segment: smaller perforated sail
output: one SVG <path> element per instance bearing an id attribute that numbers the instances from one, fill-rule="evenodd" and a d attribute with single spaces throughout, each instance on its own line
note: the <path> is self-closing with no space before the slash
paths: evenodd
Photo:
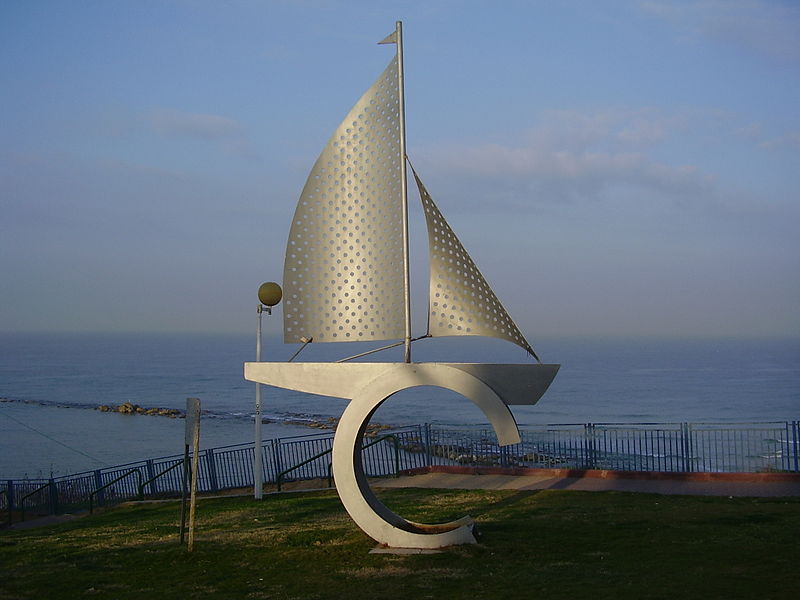
<path id="1" fill-rule="evenodd" d="M 284 266 L 284 340 L 289 344 L 311 338 L 316 342 L 329 342 L 397 339 L 404 337 L 403 215 L 401 195 L 400 104 L 398 86 L 398 65 L 396 57 L 356 104 L 331 137 L 310 173 L 298 203 L 290 231 Z"/>
<path id="2" fill-rule="evenodd" d="M 427 225 L 429 244 L 430 276 L 429 289 L 429 335 L 434 336 L 456 336 L 469 335 L 495 337 L 510 341 L 522 347 L 538 360 L 535 353 L 499 300 L 435 204 L 415 171 L 414 175 L 419 190 Z"/>

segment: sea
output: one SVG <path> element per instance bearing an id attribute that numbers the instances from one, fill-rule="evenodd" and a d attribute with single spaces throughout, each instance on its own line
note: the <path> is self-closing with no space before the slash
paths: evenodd
<path id="1" fill-rule="evenodd" d="M 202 400 L 201 448 L 253 443 L 255 384 L 243 379 L 243 363 L 255 358 L 255 335 L 167 334 L 88 334 L 0 333 L 0 480 L 60 476 L 152 458 L 183 454 L 185 422 L 182 418 L 100 411 L 98 406 L 117 406 L 127 402 L 146 408 L 184 409 L 189 396 Z M 536 340 L 534 346 L 544 362 L 562 366 L 546 395 L 535 406 L 515 406 L 511 408 L 520 425 L 603 423 L 757 423 L 800 420 L 800 338 L 762 339 L 569 338 Z M 262 438 L 291 438 L 329 430 L 345 408 L 348 400 L 307 394 L 262 386 Z M 421 386 L 391 396 L 371 421 L 395 427 L 420 423 L 484 426 L 486 417 L 469 401 L 451 391 Z M 507 342 L 482 338 L 421 339 L 412 346 L 414 362 L 530 362 L 526 352 Z M 372 348 L 358 344 L 310 344 L 295 360 L 332 361 Z M 299 348 L 268 337 L 263 341 L 263 361 L 287 361 Z M 403 360 L 398 347 L 359 360 L 393 362 Z"/>

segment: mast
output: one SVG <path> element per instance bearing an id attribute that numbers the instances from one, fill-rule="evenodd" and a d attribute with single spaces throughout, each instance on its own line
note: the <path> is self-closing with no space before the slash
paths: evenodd
<path id="1" fill-rule="evenodd" d="M 404 281 L 405 325 L 404 348 L 404 362 L 411 363 L 411 305 L 410 282 L 409 233 L 407 180 L 405 111 L 404 90 L 403 42 L 401 21 L 397 21 L 395 36 L 397 50 L 399 111 L 400 137 L 401 181 L 402 212 L 403 218 L 403 259 Z"/>

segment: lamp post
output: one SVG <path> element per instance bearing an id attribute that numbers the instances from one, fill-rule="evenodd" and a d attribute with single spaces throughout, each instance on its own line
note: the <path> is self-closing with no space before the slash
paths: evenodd
<path id="1" fill-rule="evenodd" d="M 253 472 L 254 470 L 254 499 L 261 499 L 263 494 L 263 477 L 262 436 L 261 427 L 262 423 L 261 410 L 261 384 L 257 382 L 255 398 L 255 431 Z M 261 285 L 258 290 L 259 303 L 257 309 L 256 363 L 261 361 L 262 324 L 262 313 L 271 314 L 273 306 L 277 305 L 282 297 L 282 288 L 275 282 L 266 282 Z"/>

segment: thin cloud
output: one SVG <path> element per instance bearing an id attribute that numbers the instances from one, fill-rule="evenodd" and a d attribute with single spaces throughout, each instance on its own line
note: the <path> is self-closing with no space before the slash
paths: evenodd
<path id="1" fill-rule="evenodd" d="M 496 143 L 469 147 L 458 145 L 439 148 L 438 167 L 443 167 L 452 172 L 460 171 L 473 177 L 511 177 L 518 181 L 548 181 L 552 184 L 559 183 L 564 195 L 574 196 L 579 190 L 593 194 L 614 184 L 627 184 L 654 189 L 664 192 L 681 194 L 693 191 L 707 190 L 713 184 L 713 178 L 692 165 L 673 166 L 657 162 L 640 153 L 624 153 L 578 152 L 540 148 L 503 146 Z"/>
<path id="2" fill-rule="evenodd" d="M 154 130 L 163 135 L 169 136 L 197 138 L 210 140 L 225 139 L 242 135 L 241 127 L 235 120 L 222 116 L 198 113 L 190 113 L 167 109 L 155 109 L 148 114 L 148 119 Z"/>
<path id="3" fill-rule="evenodd" d="M 222 116 L 209 114 L 185 112 L 172 109 L 155 109 L 146 114 L 146 120 L 152 130 L 165 137 L 180 139 L 201 140 L 211 143 L 218 144 L 228 153 L 240 155 L 254 155 L 253 148 L 242 127 L 236 120 Z"/>
<path id="4" fill-rule="evenodd" d="M 800 132 L 790 132 L 778 137 L 766 140 L 760 143 L 760 147 L 770 150 L 779 150 L 786 149 L 795 150 L 800 149 Z"/>
<path id="5" fill-rule="evenodd" d="M 665 140 L 676 132 L 685 128 L 691 116 L 683 114 L 666 115 L 654 108 L 626 109 L 618 108 L 587 113 L 571 110 L 544 111 L 540 119 L 541 124 L 528 133 L 531 140 L 538 145 L 553 146 L 557 145 L 574 150 L 584 149 L 602 143 L 610 147 L 639 148 L 652 146 Z"/>
<path id="6" fill-rule="evenodd" d="M 761 123 L 754 122 L 737 128 L 733 130 L 733 134 L 738 138 L 750 142 L 755 146 L 763 150 L 792 152 L 800 149 L 800 131 L 786 131 L 780 135 L 768 134 Z"/>
<path id="7" fill-rule="evenodd" d="M 800 61 L 800 45 L 797 40 L 800 29 L 800 5 L 769 0 L 700 0 L 693 2 L 680 2 L 673 0 L 647 0 L 639 3 L 640 7 L 649 14 L 673 24 L 683 32 L 740 47 L 769 57 L 792 61 Z"/>
<path id="8" fill-rule="evenodd" d="M 662 115 L 651 109 L 630 111 L 617 110 L 592 113 L 561 111 L 549 113 L 542 119 L 544 124 L 528 132 L 523 142 L 515 144 L 473 144 L 453 143 L 435 148 L 422 149 L 421 154 L 432 169 L 447 171 L 468 179 L 501 182 L 506 186 L 510 183 L 528 189 L 545 187 L 549 195 L 556 199 L 571 198 L 598 199 L 604 190 L 614 186 L 630 186 L 682 197 L 688 195 L 707 192 L 714 187 L 714 178 L 694 165 L 671 165 L 655 159 L 648 154 L 649 149 L 670 138 L 673 132 L 686 126 L 687 118 L 680 116 Z"/>

